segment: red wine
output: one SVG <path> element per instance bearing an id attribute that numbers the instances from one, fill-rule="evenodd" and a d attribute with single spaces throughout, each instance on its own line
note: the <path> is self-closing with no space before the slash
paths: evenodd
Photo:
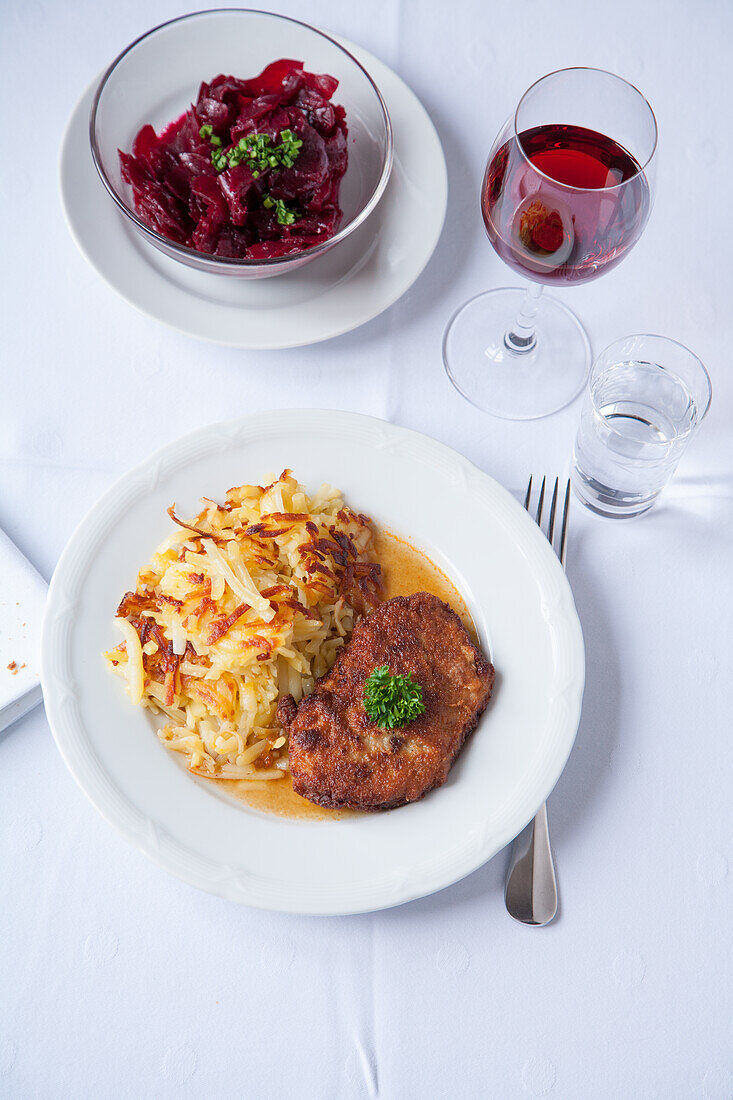
<path id="1" fill-rule="evenodd" d="M 491 243 L 505 262 L 524 276 L 542 283 L 572 283 L 590 280 L 615 266 L 638 240 L 650 212 L 649 183 L 636 159 L 618 143 L 596 131 L 568 125 L 547 125 L 526 130 L 500 147 L 489 161 L 482 189 L 482 213 Z"/>

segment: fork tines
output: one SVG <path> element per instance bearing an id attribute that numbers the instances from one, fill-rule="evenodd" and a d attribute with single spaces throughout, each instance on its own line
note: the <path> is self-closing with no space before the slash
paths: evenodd
<path id="1" fill-rule="evenodd" d="M 555 479 L 546 530 L 542 522 L 547 483 L 547 478 L 543 477 L 536 509 L 535 518 L 536 522 L 544 532 L 548 540 L 555 550 L 563 566 L 565 565 L 570 494 L 570 480 L 568 479 L 564 496 L 563 513 L 558 546 L 555 539 L 555 531 L 559 485 L 559 478 Z M 524 504 L 525 509 L 531 513 L 531 501 L 533 482 L 533 477 L 529 478 Z"/>

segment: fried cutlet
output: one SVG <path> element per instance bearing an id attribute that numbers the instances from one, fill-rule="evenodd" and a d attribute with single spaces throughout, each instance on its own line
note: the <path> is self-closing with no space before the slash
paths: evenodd
<path id="1" fill-rule="evenodd" d="M 473 643 L 460 619 L 446 603 L 425 591 L 388 600 L 355 626 L 351 639 L 328 674 L 318 681 L 312 694 L 297 704 L 287 695 L 278 706 L 278 717 L 289 734 L 289 758 L 294 790 L 307 799 L 324 807 L 378 810 L 393 808 L 416 800 L 443 783 L 468 734 L 474 729 L 491 696 L 495 670 Z M 421 687 L 425 712 L 402 729 L 380 729 L 366 714 L 363 697 L 365 682 L 375 668 L 387 665 L 391 675 L 409 673 Z"/>

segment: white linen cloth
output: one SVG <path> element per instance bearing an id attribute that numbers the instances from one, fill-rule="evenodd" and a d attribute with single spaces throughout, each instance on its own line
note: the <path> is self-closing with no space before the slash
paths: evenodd
<path id="1" fill-rule="evenodd" d="M 86 266 L 62 222 L 56 184 L 56 157 L 65 121 L 85 87 L 129 40 L 186 7 L 162 0 L 106 5 L 87 0 L 5 0 L 0 17 L 0 75 L 6 112 L 1 188 L 3 212 L 0 522 L 47 579 L 77 521 L 112 480 L 160 445 L 203 424 L 268 407 L 326 406 L 363 411 L 427 432 L 452 445 L 516 492 L 531 474 L 566 471 L 579 405 L 540 422 L 495 421 L 465 404 L 443 375 L 439 345 L 445 322 L 459 303 L 486 287 L 515 283 L 483 237 L 477 192 L 490 142 L 526 87 L 545 72 L 573 63 L 607 67 L 638 83 L 657 111 L 661 136 L 658 200 L 643 240 L 617 270 L 593 284 L 558 293 L 585 321 L 596 351 L 628 332 L 661 332 L 688 343 L 709 366 L 714 388 L 712 411 L 661 505 L 638 522 L 603 521 L 575 506 L 567 564 L 587 642 L 587 690 L 577 745 L 548 806 L 562 899 L 558 920 L 541 931 L 513 924 L 504 911 L 506 852 L 452 889 L 395 910 L 356 918 L 310 919 L 257 912 L 215 899 L 173 879 L 129 846 L 94 811 L 67 773 L 39 708 L 0 738 L 0 899 L 0 1095 L 15 1098 L 317 1097 L 324 1098 L 555 1097 L 559 1100 L 733 1097 L 731 909 L 733 904 L 731 535 L 733 519 L 730 211 L 733 147 L 728 139 L 733 9 L 723 0 L 595 3 L 461 0 L 453 4 L 281 0 L 277 9 L 350 37 L 384 59 L 413 87 L 432 115 L 446 149 L 451 188 L 445 232 L 424 275 L 394 308 L 359 330 L 324 345 L 278 353 L 241 353 L 188 339 L 133 311 Z"/>

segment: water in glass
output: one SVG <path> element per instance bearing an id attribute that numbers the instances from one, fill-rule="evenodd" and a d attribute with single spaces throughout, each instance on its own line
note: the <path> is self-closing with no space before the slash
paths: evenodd
<path id="1" fill-rule="evenodd" d="M 586 504 L 594 510 L 607 515 L 637 515 L 651 506 L 672 474 L 698 421 L 698 410 L 694 396 L 683 379 L 656 363 L 630 359 L 610 364 L 593 378 L 584 403 L 573 459 L 575 488 Z"/>

